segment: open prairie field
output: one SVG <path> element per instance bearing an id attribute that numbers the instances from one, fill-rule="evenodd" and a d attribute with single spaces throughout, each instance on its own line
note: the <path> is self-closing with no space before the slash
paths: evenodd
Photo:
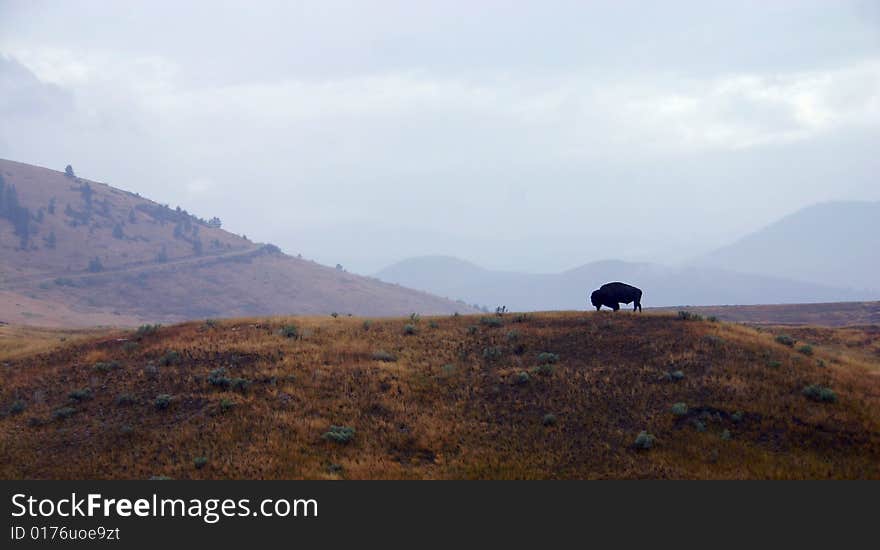
<path id="1" fill-rule="evenodd" d="M 39 344 L 0 348 L 0 478 L 346 478 L 880 478 L 880 332 L 876 327 L 837 329 L 760 328 L 660 314 L 564 312 L 498 316 L 455 316 L 369 320 L 362 318 L 257 318 L 198 322 L 134 331 L 107 331 L 63 341 L 53 336 Z"/>
<path id="2" fill-rule="evenodd" d="M 695 306 L 652 308 L 653 311 L 675 312 L 679 310 L 687 310 L 707 317 L 713 316 L 723 321 L 738 322 L 759 325 L 811 325 L 837 327 L 848 326 L 880 325 L 880 302 L 873 301 L 869 302 L 841 302 L 793 304 L 714 306 Z"/>

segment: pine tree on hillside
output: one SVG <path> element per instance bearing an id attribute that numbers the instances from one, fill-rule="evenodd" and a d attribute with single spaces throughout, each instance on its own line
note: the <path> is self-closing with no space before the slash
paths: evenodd
<path id="1" fill-rule="evenodd" d="M 30 211 L 20 203 L 15 186 L 7 183 L 0 177 L 0 217 L 8 220 L 13 224 L 14 232 L 20 239 L 20 248 L 26 249 L 30 240 L 31 233 L 31 221 L 32 217 Z"/>
<path id="2" fill-rule="evenodd" d="M 91 210 L 92 206 L 92 201 L 94 192 L 89 183 L 85 182 L 79 189 L 81 195 L 83 199 L 86 204 L 87 210 Z"/>

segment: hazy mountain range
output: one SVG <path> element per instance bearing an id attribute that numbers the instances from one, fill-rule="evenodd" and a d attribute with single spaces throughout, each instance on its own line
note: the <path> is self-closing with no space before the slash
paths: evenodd
<path id="1" fill-rule="evenodd" d="M 491 270 L 451 256 L 427 256 L 408 259 L 381 270 L 373 279 L 286 255 L 274 245 L 253 242 L 223 229 L 220 220 L 204 220 L 183 209 L 161 205 L 132 193 L 63 172 L 0 159 L 0 321 L 51 325 L 128 324 L 210 317 L 279 314 L 354 314 L 370 316 L 470 312 L 474 303 L 490 309 L 503 304 L 512 310 L 586 309 L 588 292 L 608 281 L 622 280 L 644 289 L 644 306 L 795 303 L 873 300 L 880 297 L 875 277 L 880 264 L 875 250 L 880 232 L 880 203 L 846 202 L 824 203 L 801 210 L 726 247 L 679 266 L 609 260 L 588 263 L 560 273 L 537 274 Z"/>
<path id="2" fill-rule="evenodd" d="M 701 265 L 807 281 L 843 288 L 880 290 L 880 202 L 861 202 L 849 201 L 820 203 L 800 210 L 727 246 L 721 248 L 694 261 Z"/>
<path id="3" fill-rule="evenodd" d="M 430 256 L 407 259 L 379 271 L 376 276 L 383 280 L 493 308 L 501 304 L 517 311 L 586 308 L 588 292 L 606 282 L 618 280 L 632 283 L 644 290 L 643 304 L 657 306 L 735 304 L 808 303 L 878 299 L 880 295 L 877 275 L 880 271 L 880 202 L 829 202 L 805 208 L 732 244 L 680 266 L 608 260 L 589 263 L 561 273 L 539 274 L 489 270 L 467 261 L 447 256 Z"/>

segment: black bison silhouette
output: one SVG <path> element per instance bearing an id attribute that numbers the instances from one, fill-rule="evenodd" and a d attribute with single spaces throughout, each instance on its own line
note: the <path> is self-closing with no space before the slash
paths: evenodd
<path id="1" fill-rule="evenodd" d="M 613 282 L 602 285 L 599 289 L 592 292 L 590 299 L 591 302 L 598 312 L 603 305 L 617 311 L 620 309 L 619 303 L 624 303 L 628 304 L 634 301 L 633 311 L 642 311 L 641 302 L 642 290 L 633 286 L 620 282 Z"/>

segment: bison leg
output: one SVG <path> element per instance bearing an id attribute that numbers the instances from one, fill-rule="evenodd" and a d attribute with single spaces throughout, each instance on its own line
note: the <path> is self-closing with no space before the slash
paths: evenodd
<path id="1" fill-rule="evenodd" d="M 615 303 L 611 306 L 614 311 L 619 311 L 620 308 L 619 303 Z"/>

